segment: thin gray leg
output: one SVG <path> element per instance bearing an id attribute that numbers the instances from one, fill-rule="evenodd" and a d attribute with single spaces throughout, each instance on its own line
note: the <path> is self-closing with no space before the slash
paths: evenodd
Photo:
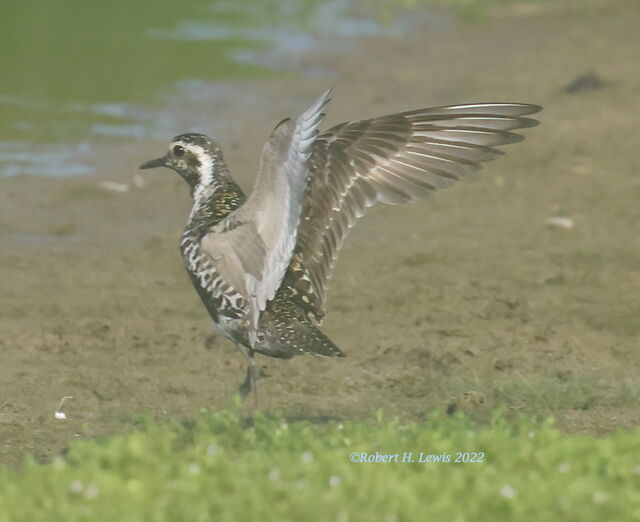
<path id="1" fill-rule="evenodd" d="M 254 400 L 256 407 L 258 403 L 257 394 L 257 382 L 260 376 L 259 369 L 253 357 L 253 352 L 250 352 L 244 345 L 239 345 L 239 347 L 248 362 L 247 372 L 244 380 L 240 386 L 239 391 L 244 400 L 253 389 Z"/>

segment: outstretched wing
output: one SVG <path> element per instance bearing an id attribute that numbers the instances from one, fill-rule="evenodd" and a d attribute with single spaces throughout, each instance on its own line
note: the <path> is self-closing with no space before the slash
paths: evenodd
<path id="1" fill-rule="evenodd" d="M 503 153 L 493 147 L 521 141 L 523 137 L 510 131 L 536 125 L 538 121 L 524 117 L 542 109 L 535 105 L 512 103 L 486 103 L 431 108 L 389 115 L 377 118 L 340 124 L 323 133 L 316 139 L 310 161 L 311 179 L 305 195 L 303 212 L 295 253 L 287 278 L 307 305 L 308 312 L 318 321 L 323 319 L 326 287 L 340 247 L 349 230 L 368 207 L 378 203 L 401 204 L 426 196 L 432 192 L 445 187 L 480 169 L 482 163 L 490 160 Z"/>
<path id="2" fill-rule="evenodd" d="M 323 110 L 329 100 L 329 90 L 295 121 L 286 118 L 276 127 L 263 149 L 260 167 L 253 190 L 246 203 L 221 221 L 202 241 L 202 248 L 212 257 L 221 277 L 243 295 L 248 302 L 250 323 L 249 327 L 250 339 L 253 346 L 260 313 L 274 296 L 281 283 L 291 259 L 296 243 L 303 198 L 309 175 L 309 160 L 317 134 L 317 128 L 324 115 Z"/>

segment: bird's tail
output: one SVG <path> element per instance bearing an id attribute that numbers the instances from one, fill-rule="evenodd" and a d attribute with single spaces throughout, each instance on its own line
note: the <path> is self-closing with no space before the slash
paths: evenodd
<path id="1" fill-rule="evenodd" d="M 308 321 L 294 320 L 272 317 L 268 317 L 266 321 L 262 321 L 259 336 L 259 342 L 253 347 L 257 352 L 274 357 L 283 358 L 290 358 L 296 355 L 307 353 L 325 357 L 344 356 L 343 352 L 322 332 L 314 325 Z"/>

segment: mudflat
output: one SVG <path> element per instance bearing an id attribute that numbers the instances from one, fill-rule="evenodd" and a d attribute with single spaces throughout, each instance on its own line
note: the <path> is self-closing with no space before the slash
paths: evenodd
<path id="1" fill-rule="evenodd" d="M 497 405 L 536 416 L 555 416 L 562 430 L 598 434 L 640 423 L 640 131 L 640 70 L 638 62 L 640 11 L 634 1 L 587 1 L 578 6 L 571 2 L 498 4 L 485 20 L 393 38 L 366 38 L 344 53 L 317 53 L 307 58 L 327 74 L 229 83 L 228 92 L 274 101 L 229 114 L 212 106 L 210 115 L 223 114 L 230 134 L 217 136 L 234 176 L 249 191 L 263 141 L 280 118 L 296 114 L 329 85 L 336 85 L 326 125 L 426 106 L 480 101 L 518 101 L 544 105 L 540 126 L 526 131 L 525 142 L 505 148 L 506 154 L 472 178 L 422 201 L 403 207 L 376 207 L 355 227 L 340 255 L 330 286 L 325 331 L 348 356 L 338 360 L 298 357 L 288 362 L 258 357 L 265 378 L 260 381 L 260 410 L 283 412 L 288 418 L 348 418 L 365 416 L 378 409 L 405 418 L 421 418 L 433 409 L 464 410 L 481 419 Z M 59 453 L 74 438 L 100 436 L 129 429 L 140 414 L 185 418 L 202 408 L 218 409 L 231 406 L 246 365 L 237 349 L 215 332 L 183 269 L 177 243 L 191 204 L 185 183 L 170 171 L 137 172 L 138 164 L 164 153 L 166 142 L 138 141 L 126 147 L 102 148 L 98 175 L 56 179 L 35 176 L 0 179 L 0 464 L 14 464 L 28 451 L 43 459 Z M 64 396 L 73 396 L 63 404 L 66 421 L 53 416 Z"/>

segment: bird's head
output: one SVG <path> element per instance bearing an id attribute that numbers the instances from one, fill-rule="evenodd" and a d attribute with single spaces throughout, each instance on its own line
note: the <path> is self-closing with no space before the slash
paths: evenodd
<path id="1" fill-rule="evenodd" d="M 214 183 L 217 177 L 226 175 L 226 168 L 224 164 L 220 147 L 210 138 L 202 134 L 190 133 L 176 136 L 172 141 L 166 154 L 159 158 L 145 162 L 139 168 L 146 169 L 161 167 L 166 167 L 176 171 L 190 186 L 193 194 L 200 188 L 204 188 Z"/>

